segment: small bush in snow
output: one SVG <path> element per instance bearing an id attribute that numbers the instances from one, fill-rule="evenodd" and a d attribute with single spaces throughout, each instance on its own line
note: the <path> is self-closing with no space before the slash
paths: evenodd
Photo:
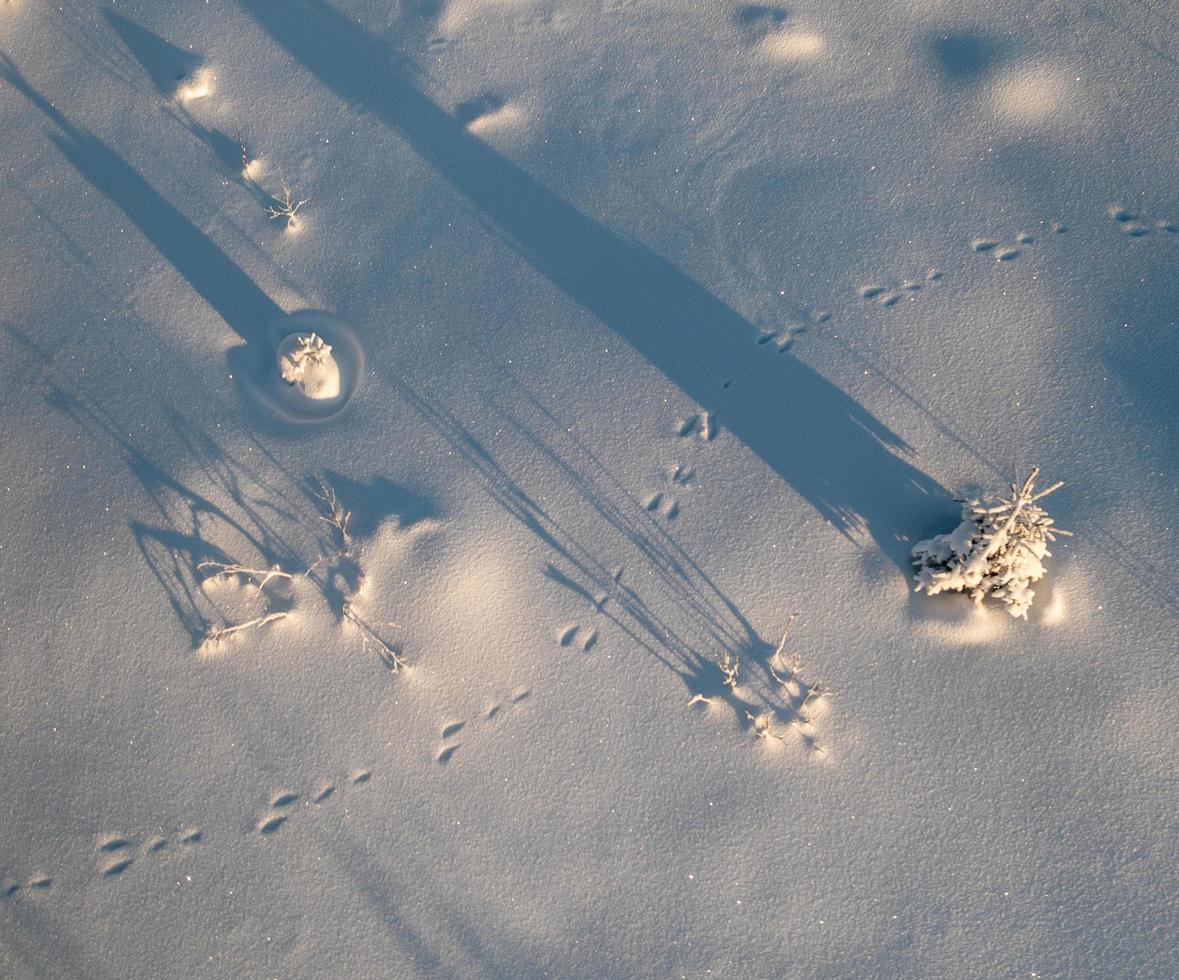
<path id="1" fill-rule="evenodd" d="M 1011 484 L 1011 496 L 992 505 L 977 499 L 962 502 L 962 523 L 953 531 L 918 543 L 912 549 L 917 591 L 924 589 L 930 596 L 945 591 L 968 592 L 977 604 L 990 597 L 1004 602 L 1011 616 L 1025 618 L 1034 597 L 1030 584 L 1039 580 L 1047 573 L 1041 560 L 1051 555 L 1047 547 L 1058 536 L 1070 533 L 1054 528 L 1054 522 L 1036 502 L 1061 487 L 1059 482 L 1037 493 L 1033 485 L 1040 469 L 1036 466 L 1022 485 Z"/>
<path id="2" fill-rule="evenodd" d="M 281 196 L 273 195 L 271 204 L 267 208 L 271 219 L 286 218 L 286 230 L 293 231 L 297 230 L 299 223 L 297 215 L 301 207 L 309 203 L 310 199 L 296 198 L 283 176 L 281 182 L 282 191 Z"/>

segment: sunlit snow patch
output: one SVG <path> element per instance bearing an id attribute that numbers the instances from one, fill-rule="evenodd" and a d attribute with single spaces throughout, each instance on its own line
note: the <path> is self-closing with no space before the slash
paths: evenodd
<path id="1" fill-rule="evenodd" d="M 826 41 L 820 34 L 804 31 L 782 31 L 767 35 L 760 43 L 759 47 L 766 56 L 776 61 L 797 63 L 811 60 L 823 54 L 826 49 Z"/>
<path id="2" fill-rule="evenodd" d="M 467 124 L 468 131 L 478 135 L 509 126 L 521 119 L 521 112 L 516 106 L 509 103 L 494 111 L 476 117 Z"/>
<path id="3" fill-rule="evenodd" d="M 992 96 L 994 110 L 1000 116 L 1013 122 L 1026 123 L 1054 119 L 1069 108 L 1068 88 L 1070 83 L 1061 73 L 1044 66 L 1033 66 L 1014 70 L 999 79 L 993 90 Z"/>
<path id="4" fill-rule="evenodd" d="M 177 87 L 175 97 L 180 103 L 187 103 L 205 98 L 212 94 L 215 76 L 210 69 L 204 68 L 199 70 Z"/>

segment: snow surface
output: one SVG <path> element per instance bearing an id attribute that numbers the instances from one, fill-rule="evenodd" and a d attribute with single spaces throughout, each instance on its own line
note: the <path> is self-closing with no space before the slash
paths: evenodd
<path id="1" fill-rule="evenodd" d="M 0 975 L 71 977 L 1169 977 L 1179 973 L 1178 511 L 1179 173 L 1175 166 L 1179 10 L 1165 0 L 1059 3 L 809 0 L 784 6 L 661 0 L 220 0 L 189 3 L 12 0 L 0 5 L 0 407 L 0 662 L 5 684 L 0 740 Z M 908 549 L 954 523 L 954 495 L 994 494 L 1034 465 L 1065 485 L 1050 502 L 1063 529 L 1028 621 L 913 591 Z M 313 329 L 346 356 L 344 404 L 308 416 L 268 397 L 280 338 Z M 347 536 L 327 522 L 317 475 L 350 513 Z M 305 204 L 290 230 L 268 216 L 286 187 Z"/>

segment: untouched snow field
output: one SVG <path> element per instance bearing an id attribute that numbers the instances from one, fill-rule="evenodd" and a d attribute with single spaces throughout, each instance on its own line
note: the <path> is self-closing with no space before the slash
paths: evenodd
<path id="1" fill-rule="evenodd" d="M 7 977 L 1171 977 L 1179 973 L 1179 528 L 1179 122 L 1179 8 L 1166 0 L 791 2 L 784 6 L 696 0 L 12 0 L 0 4 L 0 671 L 0 975 Z M 914 594 L 908 549 L 957 523 L 955 495 L 1000 492 L 1035 465 L 1066 485 L 1044 504 L 1063 529 L 1027 623 L 960 597 Z M 333 348 L 341 394 L 314 401 L 281 383 L 275 357 L 283 338 L 314 331 Z"/>

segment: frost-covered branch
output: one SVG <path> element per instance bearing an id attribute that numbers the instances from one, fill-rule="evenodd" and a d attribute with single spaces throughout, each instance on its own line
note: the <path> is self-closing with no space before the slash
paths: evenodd
<path id="1" fill-rule="evenodd" d="M 1062 486 L 1060 482 L 1036 493 L 1033 485 L 1040 472 L 1035 466 L 1022 484 L 1011 483 L 1011 496 L 991 505 L 975 498 L 962 503 L 962 521 L 954 531 L 917 543 L 912 550 L 917 590 L 924 589 L 930 596 L 945 591 L 966 591 L 977 604 L 989 597 L 1004 602 L 1011 616 L 1025 618 L 1035 595 L 1030 586 L 1046 574 L 1042 559 L 1050 556 L 1048 545 L 1067 532 L 1057 528 L 1038 502 Z"/>

